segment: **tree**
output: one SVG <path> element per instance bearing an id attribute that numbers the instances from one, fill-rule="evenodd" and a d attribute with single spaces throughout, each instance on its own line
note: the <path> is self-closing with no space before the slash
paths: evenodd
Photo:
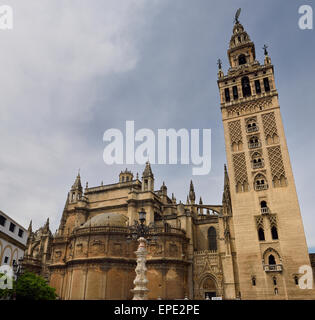
<path id="1" fill-rule="evenodd" d="M 14 290 L 16 293 L 16 299 L 19 300 L 55 300 L 57 296 L 54 288 L 50 287 L 47 283 L 45 279 L 35 274 L 28 272 L 26 272 L 20 276 L 14 286 Z"/>
<path id="2" fill-rule="evenodd" d="M 5 277 L 6 279 L 5 281 L 3 277 L 4 276 L 6 275 L 4 273 L 0 273 L 0 300 L 7 300 L 11 298 L 13 294 L 13 290 L 11 286 L 10 288 L 10 285 L 6 286 L 7 284 L 11 283 L 12 286 L 14 282 L 13 282 L 12 278 L 9 278 Z M 10 279 L 12 280 L 9 280 Z M 9 281 L 11 282 L 8 282 Z"/>

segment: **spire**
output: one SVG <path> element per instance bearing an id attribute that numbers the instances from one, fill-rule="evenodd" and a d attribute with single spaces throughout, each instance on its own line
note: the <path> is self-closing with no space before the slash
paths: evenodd
<path id="1" fill-rule="evenodd" d="M 142 191 L 153 191 L 154 189 L 154 175 L 153 175 L 149 161 L 147 161 L 146 164 L 145 168 L 142 175 Z"/>
<path id="2" fill-rule="evenodd" d="M 201 206 L 200 208 L 198 208 L 200 216 L 201 215 L 205 214 L 204 213 L 204 210 Z M 203 205 L 202 197 L 200 197 L 199 204 L 199 205 Z"/>
<path id="3" fill-rule="evenodd" d="M 231 203 L 230 189 L 229 178 L 226 165 L 224 165 L 224 187 L 222 200 L 223 208 L 224 213 L 226 214 L 231 211 L 232 208 Z"/>
<path id="4" fill-rule="evenodd" d="M 29 236 L 32 232 L 32 220 L 30 220 L 30 223 L 28 228 Z"/>
<path id="5" fill-rule="evenodd" d="M 48 232 L 49 230 L 49 218 L 47 218 L 46 222 L 43 228 L 45 232 Z"/>
<path id="6" fill-rule="evenodd" d="M 189 198 L 191 203 L 194 204 L 195 202 L 195 198 L 196 198 L 194 190 L 194 186 L 192 181 L 192 179 L 190 183 L 190 187 Z"/>
<path id="7" fill-rule="evenodd" d="M 162 195 L 167 196 L 167 188 L 164 181 L 163 182 L 163 183 L 160 189 Z"/>
<path id="8" fill-rule="evenodd" d="M 186 203 L 187 204 L 189 204 L 189 196 L 187 196 Z"/>
<path id="9" fill-rule="evenodd" d="M 148 160 L 146 163 L 146 166 L 143 172 L 143 173 L 142 177 L 145 178 L 153 178 L 154 176 L 151 169 L 150 163 Z"/>
<path id="10" fill-rule="evenodd" d="M 224 168 L 224 187 L 227 186 L 229 186 L 229 178 L 226 165 L 225 163 Z"/>
<path id="11" fill-rule="evenodd" d="M 229 61 L 232 68 L 235 68 L 244 65 L 251 64 L 255 62 L 256 56 L 255 45 L 251 40 L 248 34 L 241 23 L 239 22 L 238 18 L 239 17 L 235 18 L 235 23 L 233 29 L 233 33 L 230 42 L 228 53 Z"/>
<path id="12" fill-rule="evenodd" d="M 71 189 L 72 190 L 78 190 L 82 191 L 82 188 L 80 174 L 80 168 L 79 171 L 74 183 Z"/>

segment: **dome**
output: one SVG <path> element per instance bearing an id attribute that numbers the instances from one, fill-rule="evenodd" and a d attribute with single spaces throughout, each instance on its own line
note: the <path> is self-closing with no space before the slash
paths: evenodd
<path id="1" fill-rule="evenodd" d="M 90 219 L 86 221 L 86 223 L 82 225 L 82 228 L 88 227 L 109 226 L 118 226 L 125 227 L 128 220 L 129 219 L 125 216 L 121 214 L 115 213 L 104 213 L 95 216 Z"/>

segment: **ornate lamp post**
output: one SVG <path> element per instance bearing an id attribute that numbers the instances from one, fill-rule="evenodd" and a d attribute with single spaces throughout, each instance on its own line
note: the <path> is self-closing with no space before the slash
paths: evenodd
<path id="1" fill-rule="evenodd" d="M 137 265 L 135 270 L 136 274 L 136 277 L 134 281 L 135 288 L 131 290 L 134 294 L 133 300 L 147 300 L 147 294 L 149 290 L 147 288 L 148 279 L 146 277 L 146 272 L 147 270 L 146 265 L 146 261 L 147 253 L 146 246 L 149 236 L 149 232 L 150 228 L 145 225 L 146 217 L 146 213 L 143 207 L 139 213 L 139 217 L 140 225 L 137 221 L 134 226 L 132 226 L 131 236 L 128 238 L 137 239 L 139 243 L 137 251 L 135 252 L 137 257 Z"/>
<path id="2" fill-rule="evenodd" d="M 23 268 L 22 264 L 23 258 L 21 258 L 17 261 L 19 262 L 17 264 L 15 260 L 13 264 L 14 265 L 12 265 L 16 283 L 17 283 L 17 282 L 19 278 L 22 274 L 23 272 Z M 13 294 L 13 300 L 16 300 L 16 288 Z"/>
<path id="3" fill-rule="evenodd" d="M 12 268 L 13 266 L 13 270 L 15 277 L 16 282 L 22 273 L 23 271 L 22 263 L 23 259 L 21 257 L 18 261 L 18 262 L 17 264 L 15 260 L 13 264 Z"/>

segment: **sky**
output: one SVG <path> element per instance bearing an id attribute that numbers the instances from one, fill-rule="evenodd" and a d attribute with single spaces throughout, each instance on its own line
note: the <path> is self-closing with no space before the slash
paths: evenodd
<path id="1" fill-rule="evenodd" d="M 40 0 L 16 1 L 6 0 L 13 7 L 14 24 L 12 30 L 0 30 L 0 90 L 1 94 L 0 117 L 0 209 L 26 227 L 33 219 L 33 229 L 41 227 L 49 216 L 52 233 L 58 228 L 67 195 L 80 168 L 83 187 L 87 180 L 90 187 L 117 182 L 119 173 L 126 165 L 106 165 L 103 160 L 103 133 L 112 127 L 124 131 L 126 119 L 135 121 L 136 130 L 143 128 L 157 129 L 208 128 L 212 129 L 212 168 L 209 175 L 192 177 L 192 165 L 152 165 L 157 190 L 165 180 L 170 195 L 173 191 L 178 201 L 185 202 L 189 189 L 189 183 L 193 178 L 197 199 L 201 196 L 205 204 L 221 204 L 223 187 L 223 166 L 226 160 L 217 78 L 217 59 L 222 58 L 224 72 L 228 69 L 227 50 L 233 27 L 233 21 L 236 10 L 242 8 L 240 20 L 255 43 L 257 59 L 263 63 L 263 44 L 269 45 L 269 53 L 275 68 L 275 74 L 283 120 L 308 244 L 311 251 L 315 252 L 315 236 L 313 208 L 315 174 L 313 167 L 315 160 L 313 121 L 315 115 L 314 62 L 315 30 L 299 30 L 299 5 L 310 4 L 315 10 L 315 2 L 307 0 L 263 0 L 106 0 L 82 1 Z M 129 166 L 130 170 L 141 175 L 144 165 Z"/>

